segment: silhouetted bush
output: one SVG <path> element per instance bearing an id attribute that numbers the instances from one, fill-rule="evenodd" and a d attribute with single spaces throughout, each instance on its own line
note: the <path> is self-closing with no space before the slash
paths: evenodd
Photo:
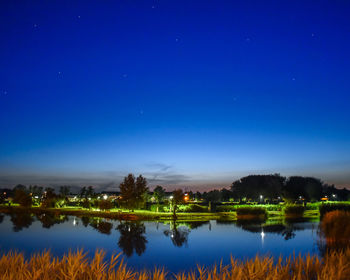
<path id="1" fill-rule="evenodd" d="M 99 209 L 104 211 L 109 210 L 113 207 L 113 203 L 109 200 L 103 200 L 99 201 Z"/>
<path id="2" fill-rule="evenodd" d="M 305 211 L 305 207 L 300 205 L 287 205 L 283 210 L 285 215 L 290 216 L 299 216 L 297 217 L 303 216 L 303 215 Z"/>
<path id="3" fill-rule="evenodd" d="M 320 205 L 319 204 L 319 209 L 321 217 L 322 217 L 328 212 L 334 211 L 337 210 L 345 211 L 350 212 L 350 203 L 324 203 Z"/>
<path id="4" fill-rule="evenodd" d="M 208 212 L 208 207 L 199 205 L 197 204 L 191 204 L 187 206 L 184 211 L 186 213 L 195 213 Z"/>
<path id="5" fill-rule="evenodd" d="M 236 210 L 237 206 L 231 205 L 219 205 L 221 206 L 217 206 L 216 209 L 217 212 L 232 212 Z"/>
<path id="6" fill-rule="evenodd" d="M 258 216 L 262 215 L 266 216 L 267 214 L 267 212 L 265 208 L 263 207 L 240 207 L 236 209 L 237 215 L 238 216 L 245 216 L 243 215 L 251 216 L 249 215 Z"/>

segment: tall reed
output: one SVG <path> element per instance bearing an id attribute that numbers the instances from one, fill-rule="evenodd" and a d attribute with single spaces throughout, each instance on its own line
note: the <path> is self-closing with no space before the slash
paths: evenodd
<path id="1" fill-rule="evenodd" d="M 132 280 L 136 279 L 143 280 L 149 279 L 158 280 L 171 279 L 186 280 L 205 279 L 209 280 L 230 279 L 255 280 L 284 280 L 291 279 L 296 280 L 307 279 L 344 280 L 350 278 L 350 249 L 339 252 L 336 251 L 328 253 L 324 258 L 309 255 L 304 257 L 300 256 L 292 256 L 288 258 L 257 257 L 242 262 L 232 258 L 229 265 L 222 264 L 209 267 L 204 267 L 198 266 L 191 271 L 174 274 L 168 272 L 161 268 L 155 268 L 152 270 L 146 270 L 138 271 L 127 267 L 120 254 L 111 256 L 109 260 L 105 260 L 105 252 L 97 250 L 93 258 L 88 258 L 87 253 L 82 250 L 74 252 L 70 252 L 61 258 L 55 257 L 49 252 L 36 253 L 26 260 L 23 253 L 11 252 L 2 255 L 0 259 L 0 280 L 22 280 L 26 279 L 39 280 L 49 280 L 53 279 L 68 280 L 81 280 L 94 279 L 103 280 L 107 279 L 116 280 Z"/>

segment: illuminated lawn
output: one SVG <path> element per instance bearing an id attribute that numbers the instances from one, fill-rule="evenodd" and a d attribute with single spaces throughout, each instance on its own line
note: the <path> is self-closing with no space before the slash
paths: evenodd
<path id="1" fill-rule="evenodd" d="M 12 211 L 22 211 L 34 213 L 43 213 L 47 212 L 54 213 L 58 215 L 66 215 L 83 216 L 100 217 L 125 220 L 173 220 L 173 215 L 169 212 L 157 212 L 146 210 L 137 210 L 131 211 L 123 209 L 114 208 L 107 211 L 102 211 L 97 208 L 85 209 L 81 207 L 44 208 L 36 206 L 26 208 L 16 205 L 7 206 L 3 205 L 0 205 L 0 212 L 5 213 L 9 213 Z M 198 221 L 204 221 L 216 219 L 233 221 L 239 219 L 250 219 L 256 217 L 253 215 L 242 215 L 238 217 L 236 211 L 229 212 L 222 212 L 184 213 L 177 213 L 177 220 Z M 266 218 L 271 219 L 281 219 L 285 217 L 283 211 L 267 210 Z M 314 219 L 319 217 L 319 209 L 315 210 L 306 210 L 301 217 L 309 219 Z M 243 208 L 255 210 L 256 206 L 246 206 Z"/>

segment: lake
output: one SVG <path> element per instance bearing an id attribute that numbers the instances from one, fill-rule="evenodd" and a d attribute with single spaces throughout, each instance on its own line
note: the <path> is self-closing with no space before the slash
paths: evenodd
<path id="1" fill-rule="evenodd" d="M 318 241 L 318 222 L 267 222 L 265 225 L 257 222 L 253 223 L 223 222 L 218 221 L 177 223 L 169 222 L 132 222 L 108 220 L 99 218 L 81 218 L 70 216 L 55 216 L 51 214 L 44 214 L 35 216 L 28 214 L 14 214 L 10 215 L 0 214 L 0 253 L 13 249 L 24 252 L 28 256 L 34 252 L 49 248 L 54 255 L 61 256 L 70 249 L 84 248 L 92 255 L 97 248 L 105 249 L 107 256 L 116 252 L 122 252 L 128 265 L 137 268 L 152 268 L 156 266 L 163 266 L 172 272 L 193 269 L 196 264 L 209 265 L 221 262 L 228 263 L 231 255 L 241 260 L 258 255 L 288 256 L 294 252 L 298 254 L 319 254 Z"/>

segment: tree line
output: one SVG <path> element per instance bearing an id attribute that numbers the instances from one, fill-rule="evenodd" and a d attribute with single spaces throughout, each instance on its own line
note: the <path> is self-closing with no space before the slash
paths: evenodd
<path id="1" fill-rule="evenodd" d="M 148 187 L 146 178 L 141 175 L 137 177 L 129 173 L 119 185 L 118 198 L 112 201 L 100 193 L 96 193 L 94 186 L 84 187 L 76 195 L 78 206 L 85 208 L 97 207 L 104 211 L 114 207 L 126 208 L 132 211 L 136 209 L 145 209 L 145 205 L 152 202 L 159 204 L 166 202 L 169 204 L 174 216 L 179 205 L 187 201 L 218 202 L 224 202 L 233 201 L 243 203 L 251 201 L 261 203 L 275 203 L 283 200 L 287 202 L 294 202 L 298 200 L 309 201 L 318 201 L 322 198 L 326 197 L 330 200 L 340 200 L 344 201 L 350 199 L 350 191 L 344 188 L 339 190 L 333 185 L 329 185 L 324 183 L 319 179 L 311 177 L 293 176 L 287 178 L 278 174 L 264 175 L 249 175 L 233 182 L 230 187 L 206 192 L 193 192 L 191 191 L 184 193 L 181 188 L 169 193 L 163 186 L 156 186 L 151 193 Z M 61 186 L 57 194 L 53 188 L 45 188 L 38 186 L 30 186 L 18 185 L 11 189 L 4 189 L 0 190 L 0 203 L 3 203 L 7 197 L 12 197 L 12 201 L 26 207 L 36 204 L 43 207 L 61 207 L 72 203 L 67 197 L 72 194 L 69 186 Z"/>

